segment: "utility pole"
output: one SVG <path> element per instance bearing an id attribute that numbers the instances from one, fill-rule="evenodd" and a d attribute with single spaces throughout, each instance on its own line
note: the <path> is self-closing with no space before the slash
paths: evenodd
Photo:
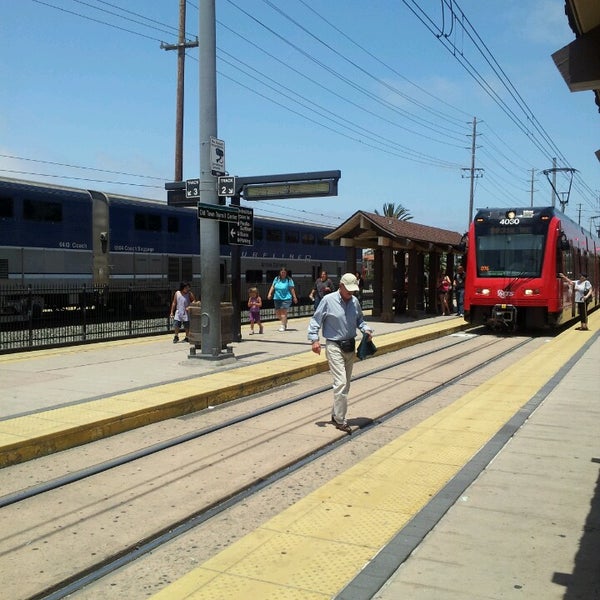
<path id="1" fill-rule="evenodd" d="M 557 166 L 556 157 L 553 158 L 552 177 L 552 182 L 551 184 L 553 193 L 552 194 L 552 207 L 555 207 L 556 205 L 555 199 L 559 198 L 556 189 L 556 172 Z M 561 202 L 561 209 L 564 213 L 565 207 Z M 568 203 L 568 198 L 567 201 Z"/>
<path id="2" fill-rule="evenodd" d="M 530 198 L 530 206 L 533 207 L 534 205 L 534 176 L 535 170 L 533 167 L 531 170 L 531 177 Z"/>
<path id="3" fill-rule="evenodd" d="M 161 49 L 168 50 L 177 50 L 178 56 L 177 90 L 176 113 L 175 169 L 174 175 L 174 181 L 183 181 L 183 127 L 184 105 L 184 94 L 185 50 L 188 48 L 198 47 L 198 39 L 194 42 L 186 42 L 185 37 L 186 5 L 186 0 L 180 0 L 179 7 L 179 26 L 178 43 L 175 45 L 169 45 L 161 42 Z"/>
<path id="4" fill-rule="evenodd" d="M 484 171 L 481 169 L 476 169 L 475 166 L 476 132 L 477 121 L 475 116 L 473 122 L 472 142 L 471 151 L 471 168 L 463 168 L 462 171 L 470 171 L 470 192 L 469 211 L 467 228 L 469 227 L 473 217 L 474 195 L 474 179 L 483 176 L 477 172 Z"/>

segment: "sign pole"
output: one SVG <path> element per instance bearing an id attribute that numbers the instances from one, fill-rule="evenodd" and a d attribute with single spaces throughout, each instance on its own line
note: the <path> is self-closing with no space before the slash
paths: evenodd
<path id="1" fill-rule="evenodd" d="M 199 0 L 199 91 L 200 105 L 199 110 L 200 148 L 200 197 L 203 203 L 218 205 L 216 184 L 216 179 L 211 170 L 213 139 L 217 138 L 216 56 L 216 27 L 215 0 Z M 219 221 L 207 219 L 200 219 L 201 293 L 201 358 L 217 357 L 221 354 L 220 280 Z"/>
<path id="2" fill-rule="evenodd" d="M 233 311 L 232 316 L 232 327 L 233 339 L 238 342 L 242 340 L 241 329 L 241 305 L 242 301 L 241 290 L 241 254 L 239 245 L 235 244 L 230 246 L 231 250 L 232 288 L 231 286 Z M 231 197 L 231 206 L 240 207 L 240 195 L 235 195 Z"/>

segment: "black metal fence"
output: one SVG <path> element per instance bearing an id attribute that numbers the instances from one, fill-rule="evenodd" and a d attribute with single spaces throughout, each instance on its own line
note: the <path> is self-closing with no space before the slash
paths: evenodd
<path id="1" fill-rule="evenodd" d="M 169 327 L 169 307 L 173 291 L 160 287 L 150 288 L 118 287 L 75 285 L 52 286 L 2 287 L 0 291 L 0 352 L 35 349 L 55 346 L 153 334 L 165 332 Z"/>
<path id="2" fill-rule="evenodd" d="M 171 331 L 170 310 L 174 290 L 159 286 L 154 287 L 112 286 L 61 285 L 57 286 L 1 286 L 0 291 L 0 353 L 31 350 L 61 346 L 163 334 Z M 291 318 L 312 314 L 312 304 L 291 307 L 289 314 Z M 261 315 L 264 322 L 276 319 L 272 303 L 265 302 Z M 241 323 L 249 322 L 247 310 L 241 310 Z"/>

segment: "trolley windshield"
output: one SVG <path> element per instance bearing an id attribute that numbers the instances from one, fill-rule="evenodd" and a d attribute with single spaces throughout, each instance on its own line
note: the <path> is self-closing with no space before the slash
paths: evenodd
<path id="1" fill-rule="evenodd" d="M 484 223 L 476 227 L 476 245 L 477 267 L 478 277 L 540 277 L 547 230 L 547 225 L 540 223 L 528 225 L 511 227 L 493 226 L 489 223 Z"/>

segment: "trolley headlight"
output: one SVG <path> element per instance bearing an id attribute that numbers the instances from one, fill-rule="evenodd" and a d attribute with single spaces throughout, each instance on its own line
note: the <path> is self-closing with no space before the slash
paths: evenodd
<path id="1" fill-rule="evenodd" d="M 484 295 L 485 296 L 489 296 L 490 294 L 490 290 L 487 288 L 477 288 L 476 290 L 476 294 Z"/>
<path id="2" fill-rule="evenodd" d="M 538 295 L 541 293 L 539 289 L 525 289 L 524 291 L 524 295 L 527 296 L 531 296 Z"/>

